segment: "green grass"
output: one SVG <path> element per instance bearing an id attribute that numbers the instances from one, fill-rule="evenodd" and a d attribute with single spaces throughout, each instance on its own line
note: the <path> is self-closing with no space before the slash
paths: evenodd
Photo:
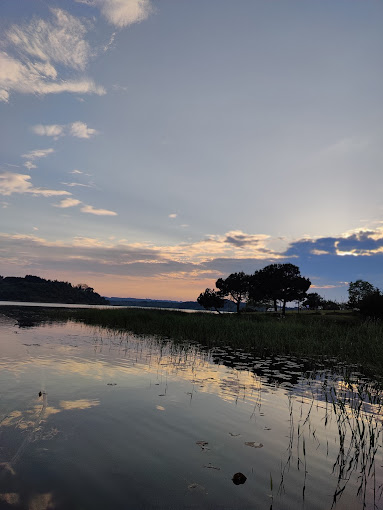
<path id="1" fill-rule="evenodd" d="M 360 365 L 376 374 L 383 370 L 383 323 L 363 322 L 360 317 L 349 312 L 327 313 L 290 313 L 282 320 L 272 314 L 253 313 L 240 315 L 232 314 L 217 315 L 213 314 L 141 309 L 46 309 L 42 312 L 34 308 L 36 316 L 43 313 L 45 317 L 54 320 L 63 320 L 70 319 L 91 325 L 103 327 L 125 332 L 169 338 L 177 342 L 192 341 L 207 347 L 228 346 L 240 348 L 258 355 L 288 354 L 300 356 L 318 356 L 326 358 L 336 358 L 340 361 Z"/>

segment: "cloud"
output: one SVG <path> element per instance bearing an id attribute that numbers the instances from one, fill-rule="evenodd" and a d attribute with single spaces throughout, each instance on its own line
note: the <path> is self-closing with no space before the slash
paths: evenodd
<path id="1" fill-rule="evenodd" d="M 82 212 L 96 215 L 101 216 L 116 216 L 117 214 L 116 212 L 104 209 L 97 209 L 90 205 L 84 205 L 81 209 Z"/>
<path id="2" fill-rule="evenodd" d="M 38 167 L 30 161 L 26 161 L 23 165 L 25 167 L 29 170 L 30 170 Z"/>
<path id="3" fill-rule="evenodd" d="M 87 188 L 95 187 L 91 184 L 85 184 L 74 182 L 69 182 L 71 183 L 66 182 L 62 182 L 60 183 L 69 187 L 89 187 Z"/>
<path id="4" fill-rule="evenodd" d="M 177 218 L 177 214 L 175 213 L 171 213 L 173 214 L 169 214 L 168 217 L 172 219 L 173 219 Z"/>
<path id="5" fill-rule="evenodd" d="M 15 193 L 20 194 L 29 193 L 38 196 L 38 195 L 46 197 L 65 195 L 69 195 L 72 194 L 66 191 L 45 189 L 46 188 L 40 188 L 34 187 L 30 181 L 31 177 L 29 175 L 7 172 L 3 172 L 0 176 L 0 194 L 7 196 L 11 195 Z"/>
<path id="6" fill-rule="evenodd" d="M 88 127 L 86 123 L 79 121 L 72 123 L 70 127 L 70 134 L 75 137 L 80 138 L 89 138 L 94 135 L 98 133 L 95 129 L 89 128 Z"/>
<path id="7" fill-rule="evenodd" d="M 84 40 L 87 30 L 85 26 L 78 19 L 61 9 L 55 8 L 51 8 L 52 17 L 51 21 L 36 18 L 29 23 L 22 26 L 14 25 L 5 33 L 7 39 L 20 53 L 41 61 L 38 65 L 44 74 L 53 78 L 57 76 L 51 62 L 57 63 L 71 68 L 83 70 L 88 62 L 91 52 L 89 44 Z M 49 68 L 43 68 L 44 65 L 52 66 Z"/>
<path id="8" fill-rule="evenodd" d="M 75 170 L 69 172 L 69 173 L 74 174 L 83 174 L 83 172 L 75 169 Z"/>
<path id="9" fill-rule="evenodd" d="M 76 0 L 76 2 L 99 8 L 104 18 L 111 24 L 120 28 L 128 26 L 135 23 L 140 22 L 146 19 L 152 11 L 152 8 L 150 0 Z"/>
<path id="10" fill-rule="evenodd" d="M 32 127 L 32 131 L 36 134 L 42 136 L 50 136 L 56 139 L 61 136 L 68 135 L 79 138 L 90 138 L 98 133 L 97 129 L 89 128 L 85 122 L 77 121 L 67 125 L 60 125 L 56 124 L 52 125 L 43 125 L 39 124 Z"/>
<path id="11" fill-rule="evenodd" d="M 47 149 L 41 149 L 33 150 L 27 153 L 22 155 L 21 157 L 26 159 L 31 160 L 42 158 L 43 158 L 54 152 L 55 152 L 53 148 L 49 148 Z"/>
<path id="12" fill-rule="evenodd" d="M 67 208 L 75 206 L 81 204 L 81 201 L 78 200 L 73 198 L 68 198 L 61 200 L 62 201 L 58 204 L 54 204 L 55 207 L 62 208 Z"/>
<path id="13" fill-rule="evenodd" d="M 21 25 L 12 25 L 5 33 L 2 46 L 10 49 L 16 55 L 12 55 L 8 52 L 0 51 L 0 101 L 7 102 L 12 91 L 24 94 L 55 94 L 65 92 L 82 94 L 84 93 L 105 94 L 105 89 L 97 85 L 91 80 L 82 76 L 74 79 L 62 78 L 59 74 L 55 66 L 78 72 L 84 70 L 92 54 L 89 45 L 84 38 L 87 31 L 86 27 L 76 18 L 61 9 L 51 9 L 52 16 L 51 20 L 34 19 L 29 23 Z"/>
<path id="14" fill-rule="evenodd" d="M 65 126 L 55 124 L 53 125 L 43 125 L 39 124 L 32 127 L 32 131 L 36 134 L 40 135 L 41 136 L 50 136 L 56 138 L 63 135 L 64 127 Z"/>

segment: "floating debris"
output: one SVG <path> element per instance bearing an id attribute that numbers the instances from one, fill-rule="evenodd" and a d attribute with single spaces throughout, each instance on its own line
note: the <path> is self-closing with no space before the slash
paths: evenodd
<path id="1" fill-rule="evenodd" d="M 209 464 L 204 466 L 204 468 L 212 469 L 216 470 L 220 470 L 220 468 L 215 466 L 210 463 Z"/>
<path id="2" fill-rule="evenodd" d="M 164 393 L 157 395 L 159 396 L 163 397 L 161 396 L 166 396 L 166 394 Z"/>
<path id="3" fill-rule="evenodd" d="M 263 444 L 261 443 L 257 443 L 253 441 L 251 442 L 245 442 L 244 444 L 247 446 L 255 448 L 262 448 L 263 446 Z"/>
<path id="4" fill-rule="evenodd" d="M 246 482 L 247 478 L 243 473 L 239 472 L 237 473 L 235 473 L 232 478 L 233 483 L 236 485 L 244 484 Z"/>
<path id="5" fill-rule="evenodd" d="M 206 451 L 209 450 L 211 449 L 207 447 L 208 443 L 209 442 L 203 441 L 197 441 L 196 444 L 202 448 L 200 449 Z"/>
<path id="6" fill-rule="evenodd" d="M 206 493 L 206 488 L 196 483 L 192 483 L 190 485 L 189 483 L 188 487 L 187 487 L 189 491 L 196 491 Z"/>
<path id="7" fill-rule="evenodd" d="M 228 433 L 233 437 L 237 437 L 241 435 L 239 433 L 237 434 L 230 432 Z"/>
<path id="8" fill-rule="evenodd" d="M 107 383 L 108 386 L 115 386 L 118 384 L 116 383 Z"/>

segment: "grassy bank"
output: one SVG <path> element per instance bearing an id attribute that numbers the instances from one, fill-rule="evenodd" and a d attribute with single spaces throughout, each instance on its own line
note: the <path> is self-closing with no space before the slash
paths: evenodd
<path id="1" fill-rule="evenodd" d="M 335 358 L 348 363 L 360 364 L 376 373 L 383 372 L 383 324 L 363 322 L 360 318 L 349 313 L 312 314 L 308 313 L 292 313 L 282 320 L 272 315 L 258 313 L 241 315 L 229 314 L 222 315 L 141 309 L 117 309 L 113 310 L 85 309 L 46 309 L 42 312 L 34 308 L 32 313 L 44 315 L 54 320 L 61 320 L 71 319 L 91 325 L 114 329 L 122 332 L 129 331 L 137 334 L 156 335 L 176 341 L 190 341 L 199 343 L 209 348 L 217 346 L 230 346 L 234 348 L 241 348 L 259 355 L 266 354 L 291 354 L 301 356 L 319 356 Z"/>

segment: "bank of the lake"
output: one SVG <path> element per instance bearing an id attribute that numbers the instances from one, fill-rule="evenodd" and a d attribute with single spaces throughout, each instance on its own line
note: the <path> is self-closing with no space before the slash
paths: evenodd
<path id="1" fill-rule="evenodd" d="M 132 332 L 137 334 L 152 335 L 183 342 L 188 341 L 195 342 L 208 348 L 223 346 L 230 346 L 236 349 L 240 348 L 258 355 L 289 355 L 334 358 L 344 363 L 362 365 L 364 370 L 374 374 L 382 373 L 383 366 L 383 323 L 365 321 L 359 316 L 349 312 L 309 313 L 311 312 L 290 313 L 283 319 L 276 315 L 259 313 L 245 314 L 226 314 L 222 315 L 199 313 L 188 314 L 183 312 L 141 309 L 48 309 L 34 308 L 28 310 L 29 316 L 33 315 L 33 320 L 65 320 L 70 319 L 88 324 L 116 330 L 120 332 Z M 12 312 L 8 307 L 7 314 Z"/>

